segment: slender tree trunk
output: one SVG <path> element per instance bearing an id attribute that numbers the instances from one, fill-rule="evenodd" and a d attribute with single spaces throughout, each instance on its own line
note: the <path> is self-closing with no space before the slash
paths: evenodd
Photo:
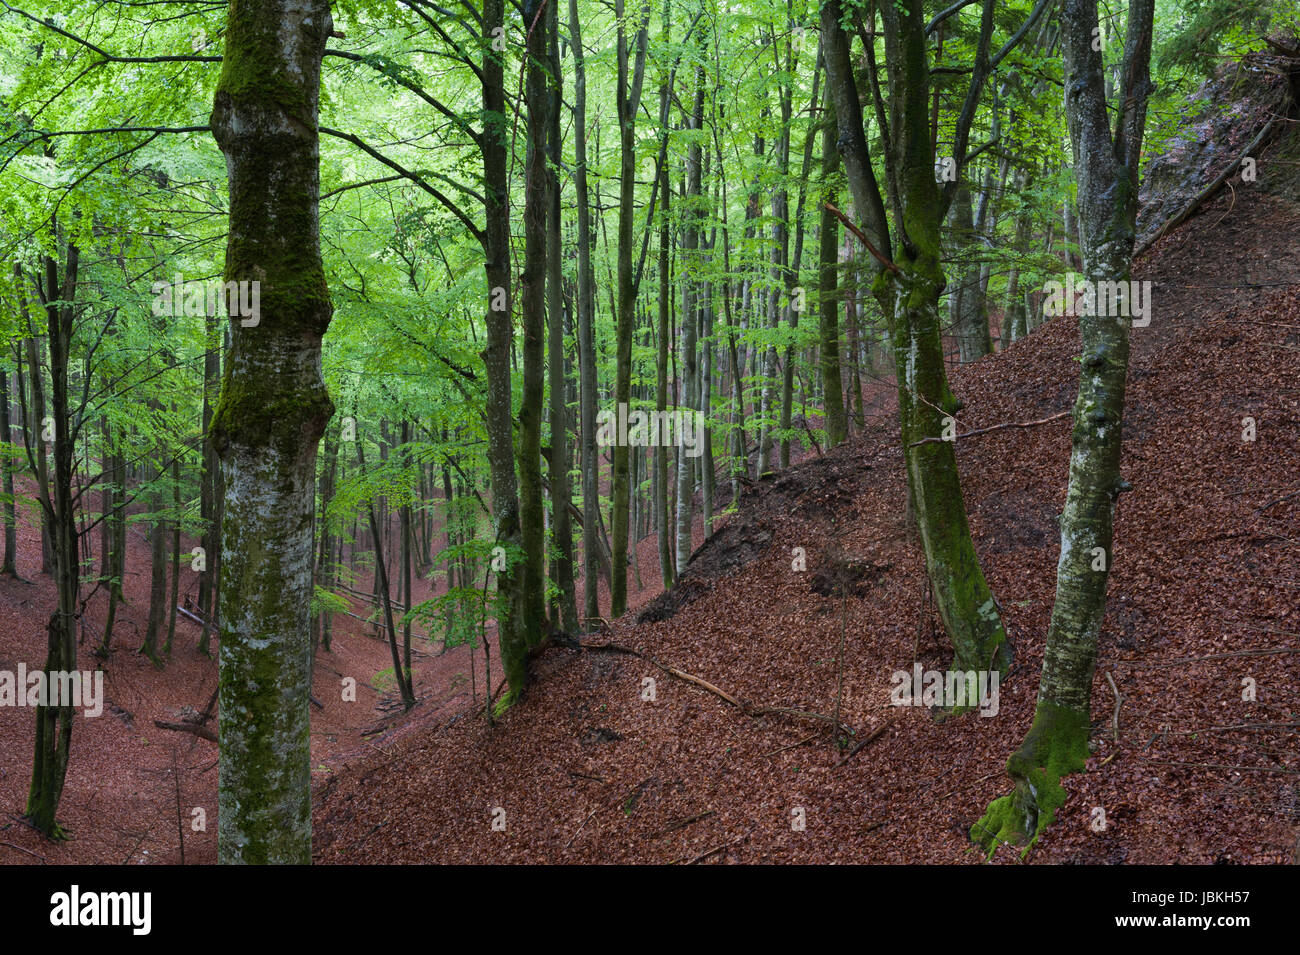
<path id="1" fill-rule="evenodd" d="M 1061 542 L 1056 591 L 1033 723 L 1023 743 L 1006 763 L 1015 791 L 994 801 L 970 833 L 991 855 L 1002 842 L 1030 848 L 1067 798 L 1060 779 L 1085 769 L 1090 731 L 1090 701 L 1099 635 L 1105 612 L 1107 584 L 1113 557 L 1113 520 L 1118 496 L 1130 486 L 1119 475 L 1132 301 L 1117 314 L 1081 315 L 1081 363 L 1066 500 L 1060 520 Z M 1130 0 L 1120 87 L 1116 92 L 1114 134 L 1106 93 L 1103 59 L 1092 43 L 1098 22 L 1096 0 L 1064 0 L 1061 12 L 1064 41 L 1066 104 L 1078 188 L 1085 279 L 1091 283 L 1129 282 L 1147 102 L 1153 89 L 1149 73 L 1155 0 Z"/>
<path id="2" fill-rule="evenodd" d="M 0 462 L 0 472 L 2 476 L 4 536 L 3 560 L 0 564 L 0 573 L 12 577 L 17 577 L 16 560 L 17 553 L 16 536 L 16 519 L 12 457 L 6 452 Z M 10 401 L 8 369 L 0 366 L 0 441 L 7 445 L 12 443 L 12 432 L 10 416 Z"/>
<path id="3" fill-rule="evenodd" d="M 545 11 L 548 66 L 550 77 L 547 135 L 548 164 L 547 173 L 548 214 L 546 248 L 549 384 L 549 425 L 551 444 L 549 467 L 552 535 L 555 551 L 550 574 L 558 592 L 559 620 L 554 623 L 572 635 L 578 632 L 575 586 L 573 537 L 569 510 L 572 497 L 570 470 L 569 420 L 565 371 L 561 199 L 559 169 L 562 161 L 561 116 L 562 98 L 558 30 L 559 16 L 556 2 L 549 2 Z"/>
<path id="4" fill-rule="evenodd" d="M 629 68 L 629 52 L 624 17 L 624 0 L 615 0 L 618 20 L 617 51 L 617 109 L 620 134 L 620 186 L 618 218 L 615 415 L 630 405 L 633 337 L 635 328 L 635 283 L 633 258 L 633 238 L 636 161 L 635 150 L 635 124 L 640 102 L 646 57 L 648 12 L 639 18 L 634 65 Z M 626 612 L 629 531 L 630 471 L 629 449 L 625 442 L 616 441 L 613 450 L 612 554 L 611 617 L 616 618 Z"/>
<path id="5" fill-rule="evenodd" d="M 659 272 L 655 409 L 662 421 L 667 408 L 670 341 L 672 278 L 672 231 L 670 227 L 671 189 L 668 165 L 665 161 L 660 168 L 660 186 L 661 198 L 658 266 Z M 661 576 L 664 588 L 670 588 L 675 580 L 676 569 L 673 564 L 671 554 L 668 505 L 668 447 L 661 440 L 654 451 L 654 483 L 656 534 Z M 661 91 L 661 101 L 666 104 L 670 93 L 666 84 Z M 661 115 L 667 112 L 661 107 Z"/>
<path id="6" fill-rule="evenodd" d="M 63 280 L 60 284 L 57 264 L 51 256 L 44 257 L 45 278 L 43 296 L 47 320 L 53 426 L 53 480 L 38 487 L 39 500 L 52 543 L 57 600 L 47 625 L 47 655 L 43 668 L 47 675 L 76 669 L 76 616 L 78 608 L 80 566 L 73 496 L 76 433 L 69 403 L 68 370 L 75 311 L 72 303 L 76 293 L 80 250 L 70 242 L 67 247 Z M 74 709 L 66 695 L 56 704 L 37 705 L 33 767 L 26 816 L 35 828 L 47 836 L 61 838 L 63 833 L 55 819 L 62 792 L 70 751 Z M 40 371 L 33 347 L 28 350 L 34 383 L 40 378 Z M 42 444 L 40 432 L 44 427 L 38 427 L 35 438 Z M 51 233 L 58 235 L 57 223 L 52 222 Z"/>
<path id="7" fill-rule="evenodd" d="M 180 519 L 182 503 L 179 457 L 175 457 L 172 463 L 173 505 L 174 516 L 171 522 L 172 539 L 171 568 L 172 584 L 170 601 L 168 605 L 168 628 L 163 650 L 164 656 L 170 656 L 174 638 L 179 602 L 179 582 L 181 551 L 181 524 Z"/>
<path id="8" fill-rule="evenodd" d="M 836 127 L 830 93 L 826 97 L 827 121 L 823 129 L 822 158 L 822 206 L 819 223 L 819 315 L 820 367 L 823 386 L 827 439 L 833 447 L 847 438 L 847 425 L 842 397 L 843 391 L 839 352 L 838 301 L 837 287 L 839 243 L 839 221 L 825 206 L 836 202 L 836 179 L 840 159 L 836 147 Z"/>
<path id="9" fill-rule="evenodd" d="M 700 224 L 702 220 L 701 198 L 702 152 L 699 140 L 696 136 L 687 147 L 685 194 L 683 198 L 685 219 L 682 255 L 681 374 L 681 395 L 677 404 L 682 413 L 683 423 L 699 409 L 697 365 L 697 350 Z M 678 451 L 676 518 L 676 577 L 683 573 L 693 551 L 692 533 L 696 459 L 681 440 L 681 435 L 675 435 Z M 690 130 L 701 130 L 703 123 L 704 93 L 703 64 L 697 66 L 693 109 L 688 121 Z"/>
<path id="10" fill-rule="evenodd" d="M 547 215 L 550 208 L 547 163 L 548 116 L 551 102 L 546 64 L 548 59 L 547 26 L 542 0 L 525 0 L 522 7 L 524 29 L 527 33 L 525 98 L 527 111 L 527 141 L 524 212 L 525 258 L 521 281 L 521 306 L 523 345 L 523 394 L 519 412 L 519 486 L 523 549 L 524 627 L 525 646 L 534 648 L 542 638 L 545 609 L 545 567 L 546 545 L 541 467 L 541 436 L 544 386 L 544 351 L 546 340 Z"/>
<path id="11" fill-rule="evenodd" d="M 583 502 L 583 557 L 584 603 L 582 627 L 584 632 L 599 615 L 598 587 L 600 542 L 599 529 L 599 460 L 595 443 L 596 381 L 594 331 L 594 275 L 591 262 L 591 224 L 587 175 L 586 88 L 585 56 L 577 0 L 569 0 L 568 13 L 569 30 L 574 52 L 574 120 L 575 154 L 574 179 L 576 202 L 578 245 L 577 295 L 580 396 L 580 437 Z"/>

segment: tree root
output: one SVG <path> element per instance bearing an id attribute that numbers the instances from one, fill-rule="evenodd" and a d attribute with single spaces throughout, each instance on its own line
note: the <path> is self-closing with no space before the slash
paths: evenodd
<path id="1" fill-rule="evenodd" d="M 1044 830 L 1055 820 L 1056 811 L 1066 802 L 1067 794 L 1061 784 L 1062 778 L 1071 773 L 1084 771 L 1091 723 L 1088 714 L 1040 701 L 1031 728 L 1020 748 L 1007 760 L 1007 773 L 1015 783 L 1014 792 L 993 801 L 983 817 L 971 827 L 970 838 L 984 849 L 990 859 L 999 845 L 1007 844 L 1021 848 L 1020 858 L 1026 856 Z"/>

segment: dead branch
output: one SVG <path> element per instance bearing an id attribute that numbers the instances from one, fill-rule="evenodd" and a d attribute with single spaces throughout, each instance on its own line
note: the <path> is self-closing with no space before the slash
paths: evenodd
<path id="1" fill-rule="evenodd" d="M 1119 739 L 1119 719 L 1120 709 L 1124 698 L 1119 692 L 1110 672 L 1108 670 L 1105 674 L 1105 678 L 1115 697 L 1115 707 L 1112 716 L 1112 720 L 1113 742 L 1118 743 Z"/>
<path id="2" fill-rule="evenodd" d="M 1072 410 L 1066 410 L 1046 418 L 1029 421 L 1004 423 L 957 434 L 952 440 L 966 438 L 1000 430 L 1016 428 L 1028 428 L 1052 422 L 1072 414 Z M 908 447 L 914 447 L 924 443 L 939 442 L 950 440 L 939 437 L 931 436 L 910 443 Z"/>
<path id="3" fill-rule="evenodd" d="M 154 720 L 152 724 L 161 729 L 192 734 L 215 743 L 218 742 L 218 736 L 214 731 L 200 724 L 192 723 L 177 723 L 158 720 Z"/>
<path id="4" fill-rule="evenodd" d="M 612 643 L 600 644 L 582 643 L 575 641 L 573 645 L 582 650 L 634 656 L 686 682 L 701 688 L 730 704 L 748 716 L 756 718 L 769 715 L 782 715 L 794 718 L 828 723 L 834 726 L 835 722 L 833 717 L 815 712 L 785 707 L 755 707 L 737 698 L 704 679 L 654 659 L 648 655 L 624 646 Z M 853 728 L 840 723 L 839 729 L 853 733 Z"/>
<path id="5" fill-rule="evenodd" d="M 825 208 L 839 219 L 863 244 L 872 255 L 891 272 L 896 275 L 902 275 L 899 267 L 878 251 L 863 232 L 847 217 L 831 203 L 825 203 Z"/>
<path id="6" fill-rule="evenodd" d="M 652 834 L 649 838 L 654 839 L 678 830 L 685 828 L 690 825 L 714 814 L 714 810 L 708 810 L 677 821 L 659 832 Z"/>
<path id="7" fill-rule="evenodd" d="M 1277 118 L 1270 120 L 1233 163 L 1223 170 L 1205 189 L 1158 229 L 1156 233 L 1134 250 L 1132 257 L 1135 260 L 1169 232 L 1187 220 L 1195 210 L 1218 191 L 1230 177 L 1241 169 L 1241 162 L 1259 148 L 1278 124 Z"/>

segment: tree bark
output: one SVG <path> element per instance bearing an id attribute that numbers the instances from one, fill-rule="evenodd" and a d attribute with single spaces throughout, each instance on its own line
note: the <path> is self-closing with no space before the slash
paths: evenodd
<path id="1" fill-rule="evenodd" d="M 225 281 L 261 283 L 258 323 L 233 316 L 225 379 L 212 423 L 213 443 L 221 459 L 225 488 L 221 573 L 225 604 L 220 641 L 220 739 L 218 860 L 223 863 L 310 863 L 311 857 L 309 707 L 311 614 L 316 447 L 333 410 L 321 373 L 321 340 L 333 312 L 320 254 L 318 109 L 322 55 L 333 25 L 327 0 L 265 0 L 257 5 L 229 4 L 223 62 L 211 119 L 214 136 L 227 161 L 230 204 Z"/>

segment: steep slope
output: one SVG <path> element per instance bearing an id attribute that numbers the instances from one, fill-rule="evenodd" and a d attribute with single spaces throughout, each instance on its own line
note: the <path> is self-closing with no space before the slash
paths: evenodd
<path id="1" fill-rule="evenodd" d="M 1045 424 L 999 429 L 960 441 L 959 460 L 976 544 L 1013 639 L 1017 658 L 994 717 L 967 715 L 938 724 L 921 708 L 890 706 L 891 672 L 947 664 L 936 618 L 924 601 L 922 557 L 902 520 L 904 478 L 892 420 L 878 420 L 863 437 L 759 485 L 714 541 L 704 545 L 676 592 L 591 642 L 615 642 L 705 681 L 743 704 L 743 709 L 634 655 L 553 649 L 540 660 L 535 690 L 493 727 L 468 708 L 331 778 L 316 793 L 316 859 L 321 862 L 976 862 L 966 828 L 1007 785 L 1001 767 L 1029 724 L 1053 592 L 1058 540 L 1054 521 L 1064 496 L 1070 424 L 1064 417 Z M 1135 330 L 1123 473 L 1135 487 L 1119 504 L 1115 565 L 1093 699 L 1095 751 L 1087 774 L 1068 780 L 1069 800 L 1030 862 L 1280 862 L 1295 854 L 1300 693 L 1297 515 L 1295 460 L 1300 459 L 1300 269 L 1295 263 L 1298 209 L 1284 200 L 1240 189 L 1213 202 L 1139 264 L 1137 277 L 1155 283 L 1152 326 Z M 1008 350 L 953 372 L 953 389 L 965 402 L 960 431 L 1045 419 L 1071 407 L 1077 379 L 1078 326 L 1069 318 L 1052 321 Z M 834 712 L 840 639 L 845 647 L 842 716 L 858 740 L 885 729 L 845 765 L 831 748 L 828 725 L 801 714 L 753 714 L 762 707 Z M 807 570 L 793 570 L 794 548 L 806 549 Z M 1242 440 L 1245 417 L 1256 422 L 1255 441 Z M 1257 697 L 1242 701 L 1247 677 Z"/>

